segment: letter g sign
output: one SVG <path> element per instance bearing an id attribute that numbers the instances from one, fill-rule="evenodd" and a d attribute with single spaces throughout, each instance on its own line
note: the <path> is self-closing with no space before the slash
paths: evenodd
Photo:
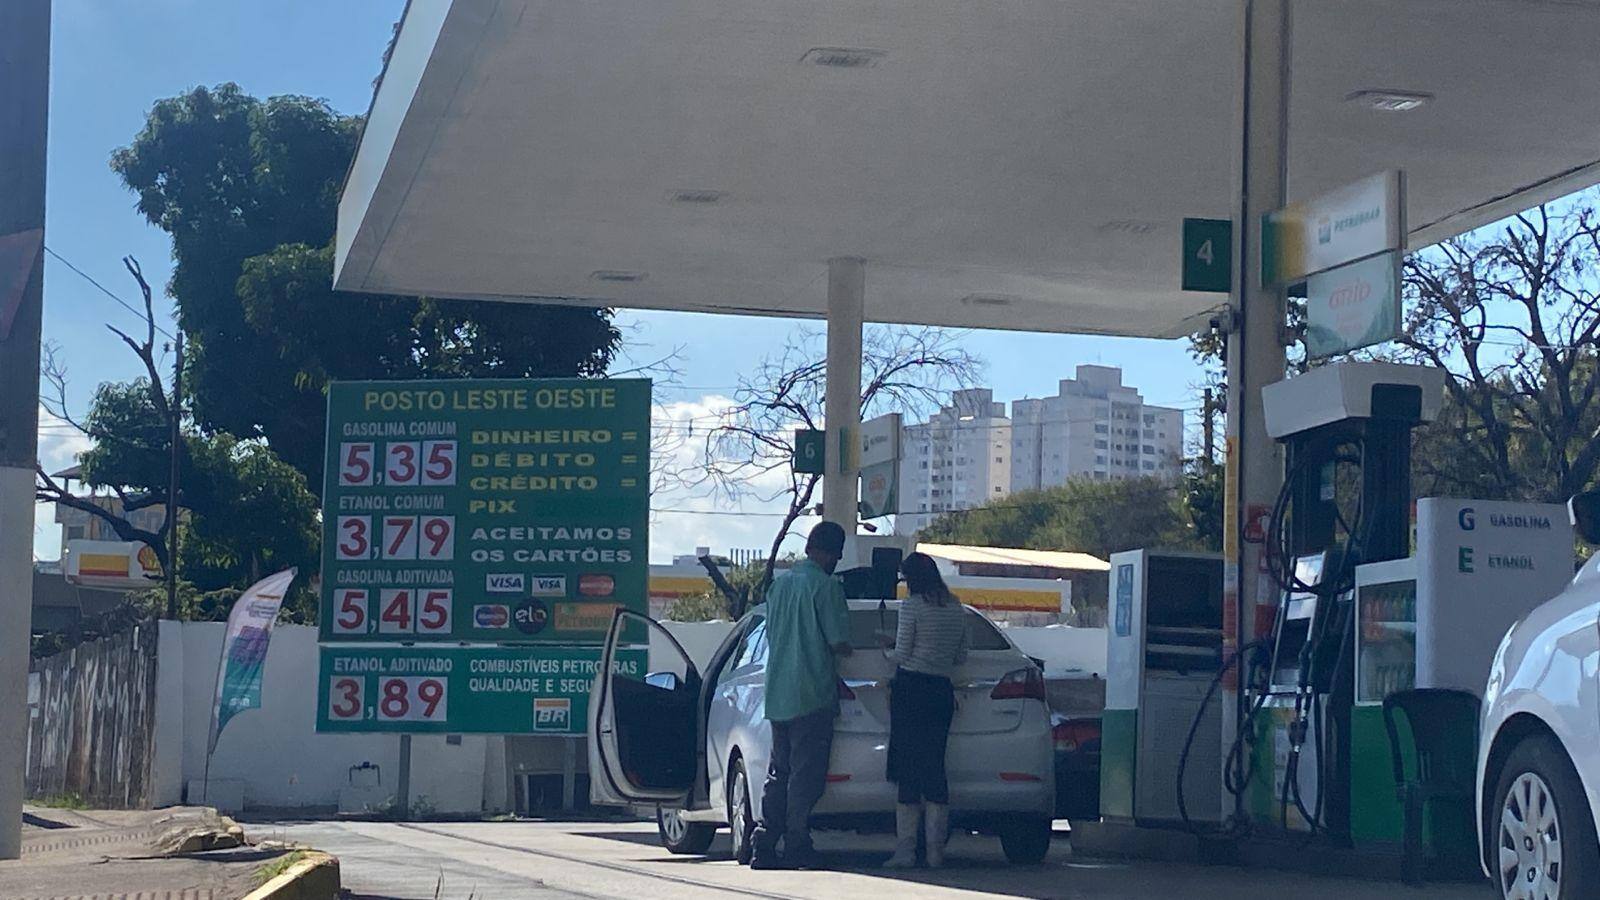
<path id="1" fill-rule="evenodd" d="M 1462 531 L 1471 531 L 1475 529 L 1476 522 L 1474 509 L 1470 507 L 1466 507 L 1461 509 L 1458 515 L 1458 522 Z"/>

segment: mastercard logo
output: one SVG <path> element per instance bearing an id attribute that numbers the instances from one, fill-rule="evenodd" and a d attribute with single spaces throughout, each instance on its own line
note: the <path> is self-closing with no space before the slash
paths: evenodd
<path id="1" fill-rule="evenodd" d="M 612 575 L 604 574 L 584 574 L 579 578 L 578 587 L 579 592 L 582 596 L 593 597 L 609 597 L 615 592 L 615 581 Z"/>

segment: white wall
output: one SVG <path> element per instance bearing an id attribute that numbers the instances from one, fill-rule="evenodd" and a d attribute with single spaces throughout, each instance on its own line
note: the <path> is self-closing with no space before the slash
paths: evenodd
<path id="1" fill-rule="evenodd" d="M 315 730 L 318 653 L 315 628 L 282 624 L 274 629 L 263 674 L 262 707 L 235 715 L 221 735 L 211 765 L 211 778 L 242 780 L 246 807 L 334 806 L 351 767 L 369 761 L 379 766 L 385 788 L 391 787 L 398 776 L 398 735 L 318 735 Z M 202 778 L 224 624 L 162 622 L 159 645 L 157 722 L 152 802 L 158 806 L 182 802 L 182 784 Z M 416 736 L 412 741 L 411 798 L 424 798 L 439 812 L 478 812 L 484 808 L 488 737 L 465 735 L 459 745 L 448 745 L 443 735 Z"/>
<path id="2" fill-rule="evenodd" d="M 1043 627 L 1004 627 L 1004 631 L 1022 651 L 1033 657 L 1045 660 L 1047 677 L 1059 677 L 1071 674 L 1088 673 L 1105 677 L 1107 669 L 1107 629 L 1103 627 L 1076 627 L 1064 625 L 1052 625 Z"/>
<path id="3" fill-rule="evenodd" d="M 725 621 L 687 623 L 683 622 L 663 621 L 662 625 L 689 655 L 691 660 L 703 675 L 715 651 L 733 628 L 735 623 Z M 656 630 L 651 629 L 648 667 L 651 671 L 676 670 L 676 666 L 671 665 L 672 654 L 669 646 Z"/>

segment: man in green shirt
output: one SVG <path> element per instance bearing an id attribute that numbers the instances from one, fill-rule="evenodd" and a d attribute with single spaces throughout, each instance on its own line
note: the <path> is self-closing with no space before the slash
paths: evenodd
<path id="1" fill-rule="evenodd" d="M 753 839 L 752 868 L 799 868 L 812 864 L 814 853 L 809 828 L 809 816 L 824 792 L 838 704 L 836 658 L 850 654 L 848 607 L 841 582 L 832 575 L 843 554 L 846 533 L 840 525 L 824 520 L 808 536 L 805 559 L 774 581 L 766 594 L 765 615 L 769 652 L 765 676 L 765 717 L 771 722 L 772 744 L 769 768 L 763 791 L 762 820 Z M 780 836 L 785 844 L 781 858 L 776 850 Z"/>

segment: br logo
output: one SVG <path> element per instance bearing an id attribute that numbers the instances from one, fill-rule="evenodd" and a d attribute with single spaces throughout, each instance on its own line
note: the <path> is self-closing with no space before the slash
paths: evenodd
<path id="1" fill-rule="evenodd" d="M 566 732 L 569 727 L 571 702 L 570 698 L 533 698 L 533 730 L 537 732 Z"/>

